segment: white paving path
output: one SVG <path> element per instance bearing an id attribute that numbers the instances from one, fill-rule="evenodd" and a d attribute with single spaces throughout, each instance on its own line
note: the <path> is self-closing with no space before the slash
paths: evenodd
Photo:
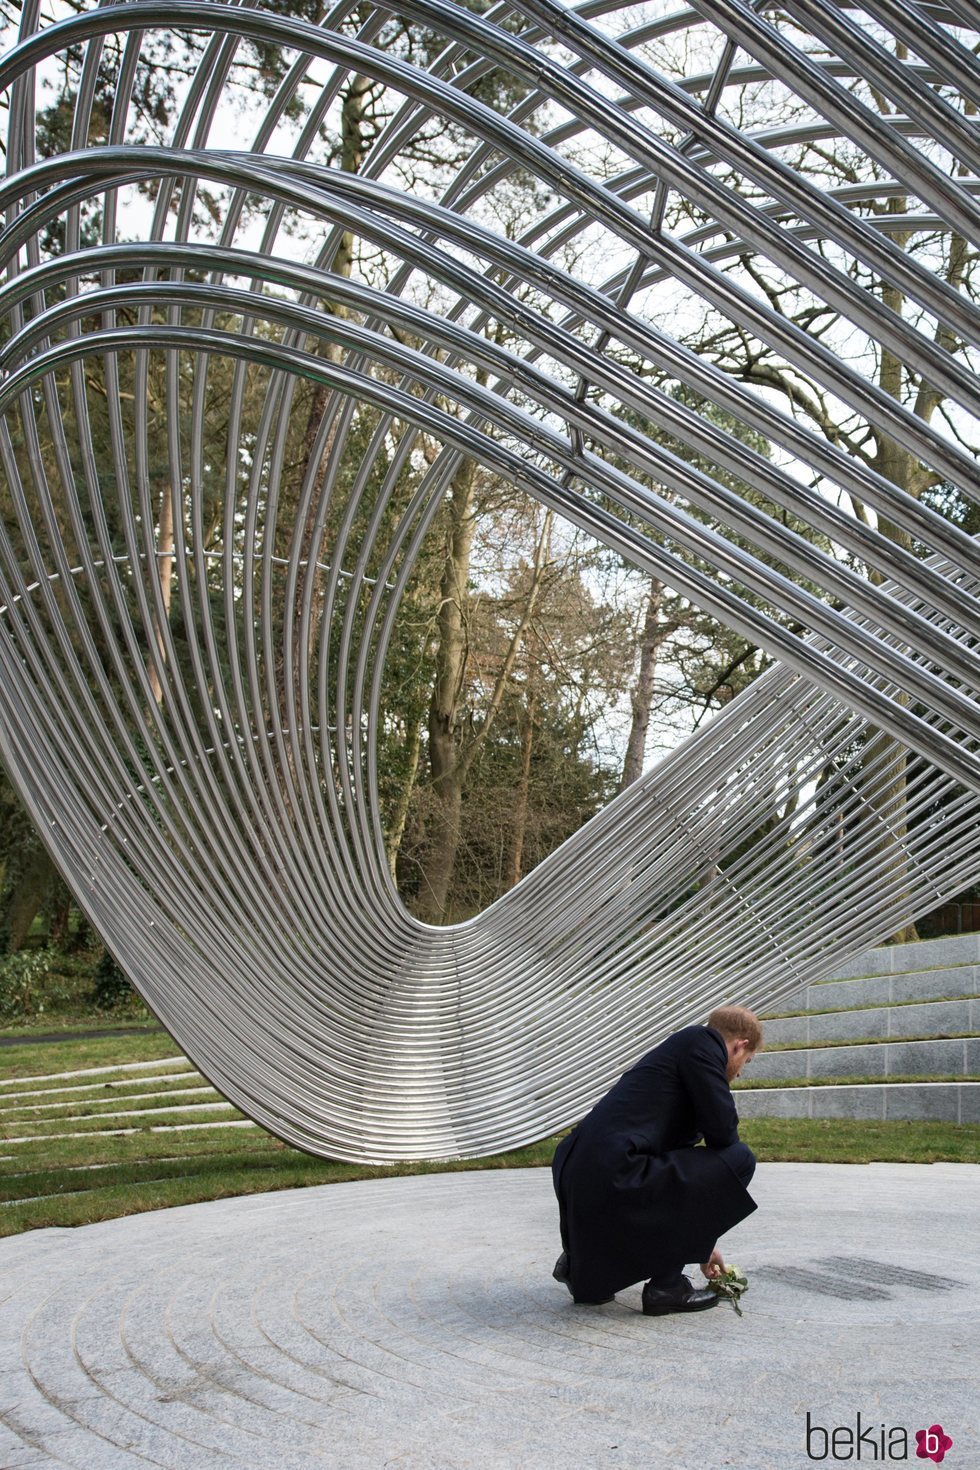
<path id="1" fill-rule="evenodd" d="M 808 1466 L 805 1423 L 865 1431 L 860 1463 L 879 1463 L 881 1426 L 908 1431 L 908 1463 L 917 1464 L 914 1430 L 940 1423 L 953 1442 L 944 1462 L 948 1470 L 975 1470 L 979 1464 L 980 1244 L 980 1167 L 964 1165 L 760 1165 L 751 1189 L 761 1208 L 721 1242 L 727 1257 L 746 1269 L 752 1283 L 739 1320 L 726 1304 L 693 1316 L 644 1319 L 635 1288 L 604 1308 L 577 1308 L 549 1275 L 559 1242 L 548 1170 L 487 1171 L 341 1184 L 184 1207 L 72 1230 L 46 1230 L 0 1241 L 0 1466 L 127 1470 L 150 1465 L 178 1470 L 306 1470 L 321 1465 L 346 1470 L 578 1470 L 612 1466 L 652 1470 L 794 1470 Z"/>

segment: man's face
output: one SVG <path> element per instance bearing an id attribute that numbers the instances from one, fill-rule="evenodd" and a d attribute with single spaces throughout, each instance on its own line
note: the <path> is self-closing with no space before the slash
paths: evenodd
<path id="1" fill-rule="evenodd" d="M 750 1063 L 756 1053 L 750 1049 L 748 1040 L 744 1038 L 733 1040 L 726 1040 L 728 1053 L 727 1078 L 730 1082 L 739 1076 L 743 1067 Z"/>

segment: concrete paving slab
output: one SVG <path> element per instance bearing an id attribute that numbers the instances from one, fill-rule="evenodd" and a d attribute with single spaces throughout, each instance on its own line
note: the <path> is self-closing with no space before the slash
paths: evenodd
<path id="1" fill-rule="evenodd" d="M 980 1337 L 975 1284 L 980 1278 L 980 1166 L 814 1165 L 760 1164 L 750 1189 L 760 1208 L 720 1242 L 724 1254 L 750 1276 L 742 1319 L 726 1303 L 699 1315 L 645 1319 L 637 1285 L 603 1308 L 576 1307 L 549 1274 L 558 1249 L 556 1211 L 548 1170 L 492 1171 L 368 1181 L 195 1205 L 68 1231 L 41 1231 L 0 1242 L 0 1466 L 118 1470 L 150 1465 L 181 1470 L 316 1470 L 579 1470 L 592 1466 L 680 1470 L 800 1470 L 818 1460 L 876 1461 L 917 1460 L 915 1431 L 939 1423 L 954 1442 L 944 1458 L 949 1470 L 971 1470 L 980 1463 L 980 1412 L 974 1387 Z"/>

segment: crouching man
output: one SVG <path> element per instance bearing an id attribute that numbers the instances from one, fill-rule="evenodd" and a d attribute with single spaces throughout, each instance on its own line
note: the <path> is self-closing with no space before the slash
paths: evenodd
<path id="1" fill-rule="evenodd" d="M 759 1019 L 744 1007 L 725 1006 L 712 1011 L 705 1025 L 687 1026 L 667 1038 L 633 1065 L 559 1145 L 551 1167 L 559 1206 L 562 1250 L 553 1275 L 566 1284 L 576 1303 L 599 1304 L 644 1278 L 643 1311 L 647 1316 L 709 1308 L 721 1299 L 711 1288 L 697 1289 L 681 1269 L 687 1261 L 698 1260 L 707 1279 L 725 1270 L 716 1240 L 758 1207 L 746 1190 L 756 1167 L 753 1153 L 738 1137 L 738 1117 L 729 1084 L 764 1044 Z"/>

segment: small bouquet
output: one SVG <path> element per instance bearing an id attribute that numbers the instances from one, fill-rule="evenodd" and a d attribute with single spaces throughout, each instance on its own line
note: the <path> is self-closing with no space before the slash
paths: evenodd
<path id="1" fill-rule="evenodd" d="M 736 1265 L 729 1265 L 719 1274 L 708 1279 L 708 1286 L 718 1294 L 730 1300 L 737 1315 L 741 1316 L 742 1312 L 739 1303 L 739 1299 L 748 1288 L 748 1282 L 744 1273 Z"/>

